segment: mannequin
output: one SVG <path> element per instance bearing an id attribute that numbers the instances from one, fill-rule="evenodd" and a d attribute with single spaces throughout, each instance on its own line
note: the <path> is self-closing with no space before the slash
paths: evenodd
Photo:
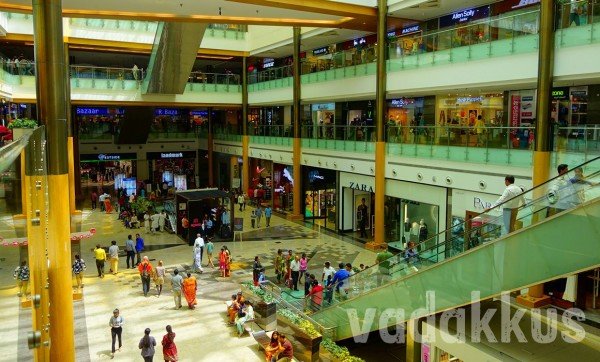
<path id="1" fill-rule="evenodd" d="M 424 221 L 424 219 L 421 219 L 419 225 L 419 242 L 423 242 L 423 241 L 427 240 L 428 236 L 428 229 L 427 225 Z"/>

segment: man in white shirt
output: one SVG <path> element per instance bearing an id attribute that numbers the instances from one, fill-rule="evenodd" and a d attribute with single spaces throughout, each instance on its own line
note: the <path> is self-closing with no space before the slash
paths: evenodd
<path id="1" fill-rule="evenodd" d="M 577 191 L 569 179 L 567 174 L 568 170 L 568 165 L 564 164 L 560 164 L 557 168 L 559 176 L 550 188 L 548 195 L 549 202 L 553 205 L 554 213 L 557 213 L 570 208 L 574 207 L 579 203 Z"/>
<path id="2" fill-rule="evenodd" d="M 514 184 L 515 180 L 514 176 L 508 174 L 505 178 L 505 182 L 506 188 L 498 200 L 483 212 L 487 212 L 492 209 L 501 205 L 503 209 L 503 220 L 504 226 L 502 229 L 502 235 L 508 234 L 511 230 L 511 219 L 514 212 L 516 217 L 517 210 L 521 202 L 524 202 L 523 197 L 518 197 L 523 193 L 522 189 Z"/>
<path id="3" fill-rule="evenodd" d="M 98 200 L 99 199 L 101 211 L 105 211 L 105 207 L 104 202 L 106 197 L 106 193 L 103 193 L 99 196 Z"/>
<path id="4" fill-rule="evenodd" d="M 199 249 L 200 257 L 200 262 L 202 262 L 203 255 L 203 251 L 205 244 L 205 242 L 200 233 L 198 233 L 194 245 L 194 249 Z"/>
<path id="5" fill-rule="evenodd" d="M 332 267 L 329 261 L 325 262 L 323 270 L 322 279 L 323 285 L 327 286 L 326 285 L 326 281 L 327 281 L 329 276 L 331 275 L 332 279 L 336 271 L 335 268 Z"/>
<path id="6" fill-rule="evenodd" d="M 166 216 L 166 214 L 164 210 L 158 215 L 159 231 L 163 232 L 164 231 Z"/>
<path id="7" fill-rule="evenodd" d="M 242 211 L 242 209 L 244 205 L 245 201 L 245 196 L 244 198 L 243 194 L 239 194 L 237 200 L 237 201 L 239 205 L 239 211 Z"/>

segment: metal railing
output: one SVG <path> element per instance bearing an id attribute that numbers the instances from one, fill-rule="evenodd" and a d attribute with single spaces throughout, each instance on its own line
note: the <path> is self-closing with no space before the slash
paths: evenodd
<path id="1" fill-rule="evenodd" d="M 240 75 L 236 74 L 228 73 L 224 74 L 220 73 L 208 73 L 196 71 L 190 73 L 188 81 L 189 83 L 210 84 L 235 85 L 240 85 Z"/>

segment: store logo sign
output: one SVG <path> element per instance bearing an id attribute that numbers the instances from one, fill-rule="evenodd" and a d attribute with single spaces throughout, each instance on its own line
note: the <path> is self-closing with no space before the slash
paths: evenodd
<path id="1" fill-rule="evenodd" d="M 356 183 L 354 182 L 349 182 L 349 187 L 356 190 L 360 191 L 364 191 L 374 193 L 373 187 L 369 185 Z"/>
<path id="2" fill-rule="evenodd" d="M 98 160 L 105 161 L 120 160 L 120 155 L 116 154 L 99 154 L 98 156 Z"/>
<path id="3" fill-rule="evenodd" d="M 518 4 L 513 6 L 512 5 L 512 9 L 516 9 L 532 5 L 537 4 L 541 2 L 541 0 L 520 0 Z"/>
<path id="4" fill-rule="evenodd" d="M 404 35 L 417 32 L 420 31 L 420 27 L 417 23 L 417 25 L 410 26 L 402 29 L 401 34 Z"/>
<path id="5" fill-rule="evenodd" d="M 460 104 L 469 103 L 473 103 L 482 102 L 484 98 L 483 96 L 480 96 L 476 97 L 460 97 L 456 99 L 456 103 Z"/>
<path id="6" fill-rule="evenodd" d="M 173 152 L 169 153 L 161 153 L 161 158 L 183 158 L 183 153 L 181 152 Z"/>
<path id="7" fill-rule="evenodd" d="M 461 12 L 455 13 L 452 15 L 452 19 L 455 20 L 457 20 L 459 22 L 463 22 L 467 21 L 476 14 L 474 9 L 469 9 Z"/>

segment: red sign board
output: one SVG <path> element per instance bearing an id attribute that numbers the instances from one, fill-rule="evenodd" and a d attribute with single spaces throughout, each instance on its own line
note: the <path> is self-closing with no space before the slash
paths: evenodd
<path id="1" fill-rule="evenodd" d="M 519 127 L 520 125 L 521 100 L 521 96 L 517 95 L 512 95 L 511 98 L 511 127 Z M 516 133 L 516 130 L 513 130 L 512 133 Z"/>

